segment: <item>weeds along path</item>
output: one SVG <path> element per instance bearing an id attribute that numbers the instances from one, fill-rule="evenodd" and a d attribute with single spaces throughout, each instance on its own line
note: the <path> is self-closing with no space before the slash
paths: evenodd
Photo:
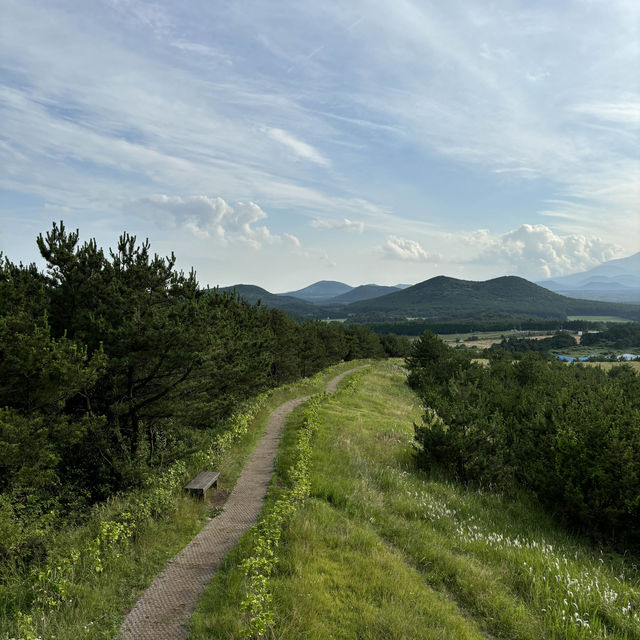
<path id="1" fill-rule="evenodd" d="M 126 617 L 121 627 L 119 637 L 125 640 L 175 640 L 186 639 L 188 635 L 188 622 L 204 589 L 229 551 L 235 546 L 242 534 L 255 524 L 264 504 L 283 427 L 287 416 L 294 409 L 312 396 L 304 396 L 284 403 L 274 411 L 269 418 L 266 431 L 243 470 L 220 515 L 209 521 L 184 549 L 170 561 L 164 571 L 159 574 Z M 341 379 L 363 366 L 342 373 L 331 380 L 327 386 L 327 393 L 334 393 Z"/>

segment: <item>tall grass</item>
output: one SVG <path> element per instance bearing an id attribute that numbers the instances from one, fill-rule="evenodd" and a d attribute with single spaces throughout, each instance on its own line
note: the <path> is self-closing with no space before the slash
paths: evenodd
<path id="1" fill-rule="evenodd" d="M 620 556 L 568 534 L 527 497 L 512 498 L 487 490 L 472 489 L 416 470 L 412 458 L 413 421 L 420 419 L 421 408 L 405 384 L 402 370 L 382 363 L 364 375 L 355 395 L 343 396 L 320 407 L 311 470 L 311 495 L 284 530 L 279 549 L 279 562 L 270 582 L 275 619 L 264 637 L 284 639 L 315 638 L 461 638 L 550 639 L 609 638 L 632 640 L 640 638 L 640 577 L 636 558 Z M 242 637 L 240 606 L 244 580 L 236 565 L 250 546 L 240 546 L 211 584 L 192 627 L 192 638 Z M 285 458 L 293 440 L 289 435 L 281 455 Z M 287 429 L 295 432 L 295 421 Z"/>
<path id="2" fill-rule="evenodd" d="M 353 363 L 345 363 L 330 368 L 313 377 L 264 394 L 231 420 L 221 434 L 212 439 L 209 446 L 187 460 L 176 463 L 157 477 L 147 489 L 118 496 L 94 508 L 87 521 L 80 526 L 71 525 L 48 531 L 43 542 L 45 550 L 42 560 L 25 565 L 10 556 L 0 559 L 0 639 L 69 638 L 114 638 L 124 614 L 167 561 L 191 539 L 208 518 L 216 515 L 209 504 L 185 497 L 182 488 L 187 478 L 203 468 L 213 466 L 221 472 L 219 487 L 224 490 L 232 489 L 246 459 L 263 433 L 271 411 L 285 401 L 303 394 L 316 393 L 325 389 L 327 381 L 345 369 L 353 367 Z"/>

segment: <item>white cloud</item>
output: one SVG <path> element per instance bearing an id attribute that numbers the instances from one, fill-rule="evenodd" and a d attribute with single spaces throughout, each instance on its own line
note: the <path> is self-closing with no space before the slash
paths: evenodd
<path id="1" fill-rule="evenodd" d="M 283 235 L 286 241 L 294 248 L 300 250 L 302 247 L 300 240 L 295 236 L 291 234 L 287 233 L 284 233 Z"/>
<path id="2" fill-rule="evenodd" d="M 319 254 L 319 258 L 322 263 L 331 268 L 335 268 L 337 266 L 336 262 L 331 259 L 326 252 L 322 251 Z"/>
<path id="3" fill-rule="evenodd" d="M 151 194 L 225 194 L 226 203 L 256 201 L 270 213 L 269 223 L 236 205 L 216 223 L 217 207 L 189 198 L 152 206 L 195 236 L 264 244 L 276 241 L 274 216 L 318 217 L 315 227 L 366 233 L 380 246 L 391 235 L 418 239 L 430 250 L 435 234 L 451 227 L 445 211 L 457 211 L 455 228 L 510 229 L 524 220 L 549 223 L 559 237 L 597 235 L 635 250 L 640 234 L 637 140 L 638 124 L 637 41 L 638 3 L 631 0 L 591 3 L 587 12 L 577 4 L 490 3 L 397 1 L 355 0 L 351 3 L 284 2 L 279 12 L 266 3 L 249 3 L 243 11 L 229 11 L 225 4 L 196 2 L 187 12 L 170 3 L 141 0 L 109 0 L 105 3 L 34 3 L 4 0 L 0 55 L 5 63 L 0 85 L 0 121 L 4 123 L 0 145 L 0 187 L 25 196 L 21 216 L 50 220 L 45 201 L 81 218 L 83 234 L 114 223 L 126 205 Z M 507 186 L 506 202 L 466 206 L 473 190 L 452 188 L 445 175 L 463 178 L 471 163 L 481 189 Z M 364 244 L 355 234 L 349 238 L 351 268 L 357 268 Z M 515 223 L 509 209 L 521 184 L 522 217 Z M 398 255 L 421 255 L 395 243 L 396 268 L 410 267 Z M 442 175 L 443 206 L 439 209 L 432 189 Z M 421 172 L 407 170 L 404 160 L 425 159 Z M 19 238 L 21 232 L 4 223 L 6 237 Z M 318 242 L 334 239 L 336 234 L 317 234 Z M 248 222 L 233 219 L 242 212 Z"/>
<path id="4" fill-rule="evenodd" d="M 603 121 L 633 126 L 636 127 L 640 126 L 640 101 L 636 100 L 627 100 L 629 101 L 586 103 L 587 104 L 574 105 L 571 109 L 574 113 L 584 114 Z"/>
<path id="5" fill-rule="evenodd" d="M 493 236 L 486 230 L 477 230 L 463 238 L 466 243 L 480 250 L 479 255 L 472 261 L 487 264 L 500 263 L 506 265 L 515 272 L 532 277 L 552 277 L 582 271 L 601 263 L 619 256 L 620 248 L 597 237 L 578 234 L 558 235 L 545 225 L 539 224 L 535 225 L 523 224 L 518 228 L 501 235 Z"/>
<path id="6" fill-rule="evenodd" d="M 227 55 L 209 46 L 200 43 L 192 42 L 185 40 L 178 40 L 171 42 L 171 46 L 184 51 L 214 58 L 219 58 L 226 64 L 232 64 L 231 58 Z"/>
<path id="7" fill-rule="evenodd" d="M 389 236 L 382 248 L 384 255 L 388 258 L 415 261 L 422 261 L 429 260 L 430 257 L 417 241 L 405 239 L 395 236 Z"/>
<path id="8" fill-rule="evenodd" d="M 360 221 L 353 221 L 345 217 L 341 222 L 324 219 L 320 219 L 316 218 L 310 222 L 310 226 L 321 229 L 336 229 L 345 230 L 357 233 L 362 233 L 365 227 L 364 223 Z"/>
<path id="9" fill-rule="evenodd" d="M 272 234 L 266 226 L 254 226 L 259 222 L 267 218 L 267 214 L 254 202 L 236 202 L 233 206 L 220 197 L 213 198 L 203 195 L 191 196 L 187 198 L 157 194 L 137 202 L 135 207 L 152 216 L 158 213 L 169 214 L 176 225 L 187 229 L 197 237 L 204 238 L 231 239 L 238 240 L 256 248 L 265 244 L 271 244 L 281 241 L 280 236 Z"/>
<path id="10" fill-rule="evenodd" d="M 277 128 L 266 127 L 262 129 L 270 138 L 284 145 L 294 152 L 297 156 L 310 161 L 321 166 L 326 167 L 330 166 L 329 161 L 318 151 L 310 145 L 298 139 L 291 134 L 281 129 Z"/>

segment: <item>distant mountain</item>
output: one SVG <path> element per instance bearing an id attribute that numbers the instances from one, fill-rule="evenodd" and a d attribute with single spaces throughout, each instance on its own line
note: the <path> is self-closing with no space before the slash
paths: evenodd
<path id="1" fill-rule="evenodd" d="M 284 295 L 274 294 L 260 287 L 253 285 L 238 284 L 228 287 L 221 288 L 220 291 L 234 291 L 253 305 L 259 301 L 265 306 L 270 307 L 277 308 L 292 314 L 307 317 L 316 317 L 318 314 L 318 308 L 313 304 L 297 298 Z"/>
<path id="2" fill-rule="evenodd" d="M 570 297 L 606 301 L 633 303 L 640 303 L 640 252 L 624 258 L 608 261 L 586 271 L 562 277 L 556 277 L 551 280 L 540 281 L 537 284 L 557 293 Z"/>
<path id="3" fill-rule="evenodd" d="M 374 298 L 400 290 L 398 287 L 376 285 L 374 284 L 369 284 L 356 287 L 345 293 L 335 297 L 322 304 L 348 304 L 354 302 L 366 300 Z"/>
<path id="4" fill-rule="evenodd" d="M 628 290 L 632 287 L 615 279 L 604 276 L 591 277 L 585 282 L 579 286 L 580 289 L 589 290 Z"/>
<path id="5" fill-rule="evenodd" d="M 393 286 L 398 289 L 405 289 L 410 287 L 411 286 L 413 285 L 409 284 L 397 284 Z"/>
<path id="6" fill-rule="evenodd" d="M 319 281 L 300 290 L 285 293 L 277 295 L 289 296 L 315 303 L 322 303 L 350 291 L 354 288 L 342 282 L 332 281 Z"/>
<path id="7" fill-rule="evenodd" d="M 490 319 L 506 315 L 535 318 L 554 318 L 563 319 L 568 315 L 616 315 L 640 320 L 640 306 L 636 306 L 572 299 L 555 293 L 522 278 L 511 276 L 502 277 L 482 282 L 468 281 L 442 276 L 438 276 L 405 289 L 376 298 L 350 304 L 344 310 L 349 314 L 357 315 L 370 314 L 426 318 L 465 318 Z"/>
<path id="8" fill-rule="evenodd" d="M 342 283 L 316 283 L 307 290 L 319 285 L 315 292 L 319 296 L 323 288 L 325 292 L 333 286 L 349 287 L 349 291 L 322 302 L 312 302 L 284 294 L 274 294 L 255 285 L 239 285 L 223 288 L 222 291 L 234 290 L 253 304 L 260 300 L 263 305 L 281 309 L 291 314 L 305 318 L 347 317 L 365 322 L 395 319 L 418 318 L 444 320 L 468 320 L 489 321 L 510 318 L 538 318 L 563 320 L 570 315 L 617 316 L 640 322 L 640 305 L 623 304 L 574 298 L 561 295 L 519 277 L 507 276 L 481 282 L 460 280 L 442 275 L 403 289 L 370 285 L 352 288 Z M 390 289 L 390 293 L 349 302 L 349 294 L 355 297 L 383 292 Z"/>

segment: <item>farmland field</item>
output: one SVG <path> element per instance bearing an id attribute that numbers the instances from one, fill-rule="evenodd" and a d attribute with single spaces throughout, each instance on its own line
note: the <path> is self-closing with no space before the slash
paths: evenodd
<path id="1" fill-rule="evenodd" d="M 578 316 L 568 316 L 568 321 L 577 321 L 602 322 L 625 323 L 629 322 L 629 318 L 624 318 L 617 316 L 605 316 L 607 315 L 600 316 L 580 315 Z"/>
<path id="2" fill-rule="evenodd" d="M 475 346 L 479 349 L 489 348 L 492 344 L 498 344 L 506 337 L 524 337 L 536 339 L 552 336 L 554 332 L 540 331 L 529 331 L 505 330 L 503 331 L 477 332 L 470 333 L 441 334 L 439 336 L 444 342 L 452 346 L 462 344 L 470 348 Z"/>
<path id="3" fill-rule="evenodd" d="M 637 361 L 623 362 L 585 362 L 580 364 L 585 364 L 588 366 L 599 367 L 605 370 L 610 370 L 611 368 L 619 366 L 623 364 L 627 364 L 640 373 L 640 361 L 636 360 Z"/>

